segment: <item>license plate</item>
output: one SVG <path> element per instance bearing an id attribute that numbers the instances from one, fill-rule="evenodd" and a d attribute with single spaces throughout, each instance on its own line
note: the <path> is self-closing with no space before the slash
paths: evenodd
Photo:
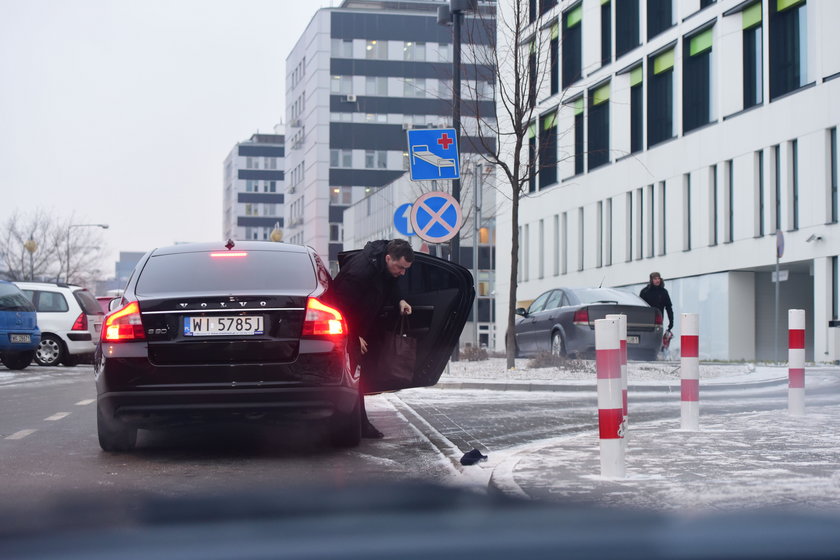
<path id="1" fill-rule="evenodd" d="M 184 317 L 184 336 L 208 336 L 231 335 L 245 335 L 249 336 L 264 334 L 263 316 L 203 316 L 201 317 Z"/>
<path id="2" fill-rule="evenodd" d="M 639 341 L 639 336 L 633 335 L 628 335 L 627 338 L 627 343 L 630 344 L 639 344 L 640 340 Z"/>
<path id="3" fill-rule="evenodd" d="M 11 343 L 31 343 L 31 335 L 27 334 L 10 334 L 10 339 Z"/>

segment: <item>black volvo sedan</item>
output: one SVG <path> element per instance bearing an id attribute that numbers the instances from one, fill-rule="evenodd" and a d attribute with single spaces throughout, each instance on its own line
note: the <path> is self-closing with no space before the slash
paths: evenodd
<path id="1" fill-rule="evenodd" d="M 238 242 L 235 246 L 210 243 L 178 245 L 151 250 L 138 262 L 121 297 L 105 320 L 95 358 L 98 438 L 103 451 L 128 451 L 135 447 L 138 429 L 154 429 L 210 421 L 270 423 L 290 419 L 328 422 L 333 445 L 351 447 L 360 442 L 359 373 L 350 369 L 347 350 L 348 327 L 341 310 L 326 304 L 332 280 L 319 255 L 309 247 L 270 242 Z M 412 380 L 393 380 L 386 372 L 366 371 L 370 393 L 436 384 L 458 340 L 474 299 L 473 278 L 466 268 L 417 252 L 414 263 L 403 279 L 402 292 L 413 308 L 409 335 L 417 338 L 417 357 Z M 382 330 L 395 323 L 386 319 L 397 310 L 382 309 Z"/>

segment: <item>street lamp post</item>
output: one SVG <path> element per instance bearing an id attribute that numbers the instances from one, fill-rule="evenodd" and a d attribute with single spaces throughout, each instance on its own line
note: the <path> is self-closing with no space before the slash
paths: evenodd
<path id="1" fill-rule="evenodd" d="M 30 265 L 30 271 L 28 280 L 33 282 L 34 278 L 34 270 L 33 255 L 38 247 L 36 242 L 31 238 L 24 243 L 24 248 L 28 251 L 29 255 Z"/>
<path id="2" fill-rule="evenodd" d="M 104 229 L 108 229 L 110 225 L 106 224 L 72 224 L 68 226 L 66 246 L 66 267 L 65 282 L 69 284 L 70 264 L 70 241 L 71 233 L 70 233 L 73 228 L 84 227 L 98 227 Z"/>

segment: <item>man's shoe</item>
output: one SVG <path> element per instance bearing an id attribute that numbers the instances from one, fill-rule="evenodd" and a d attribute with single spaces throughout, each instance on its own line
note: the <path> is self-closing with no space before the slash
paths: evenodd
<path id="1" fill-rule="evenodd" d="M 362 437 L 369 439 L 379 439 L 384 438 L 384 434 L 376 428 L 369 422 L 365 422 L 362 426 Z"/>

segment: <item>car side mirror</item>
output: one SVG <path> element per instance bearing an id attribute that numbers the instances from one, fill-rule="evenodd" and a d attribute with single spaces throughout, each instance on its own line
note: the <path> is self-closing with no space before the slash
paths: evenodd
<path id="1" fill-rule="evenodd" d="M 109 303 L 109 312 L 115 311 L 116 310 L 120 307 L 121 299 L 122 298 L 113 298 Z"/>
<path id="2" fill-rule="evenodd" d="M 527 316 L 527 310 L 524 308 L 517 308 L 515 311 L 516 315 L 519 315 L 524 317 Z"/>

